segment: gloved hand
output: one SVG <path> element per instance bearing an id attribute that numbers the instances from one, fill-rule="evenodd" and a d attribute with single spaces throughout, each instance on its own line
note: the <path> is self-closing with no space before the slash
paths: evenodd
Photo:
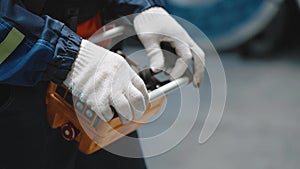
<path id="1" fill-rule="evenodd" d="M 134 27 L 136 32 L 138 36 L 145 48 L 147 52 L 150 61 L 150 65 L 151 69 L 155 72 L 162 70 L 169 72 L 170 77 L 175 79 L 181 77 L 184 73 L 192 59 L 194 60 L 193 69 L 194 69 L 193 82 L 195 87 L 199 87 L 203 77 L 204 69 L 204 53 L 201 48 L 197 45 L 183 28 L 179 25 L 175 19 L 168 14 L 163 8 L 159 7 L 153 7 L 137 15 L 134 19 Z M 161 42 L 169 42 L 174 49 L 175 47 L 176 53 L 179 57 L 176 61 L 175 65 L 172 70 L 167 71 L 165 66 L 168 61 L 163 55 L 160 45 Z"/>
<path id="2" fill-rule="evenodd" d="M 149 101 L 148 94 L 144 83 L 140 77 L 134 72 L 122 56 L 109 51 L 86 40 L 82 40 L 80 50 L 78 56 L 72 66 L 72 69 L 69 73 L 64 83 L 67 87 L 71 89 L 73 95 L 77 96 L 84 102 L 91 106 L 91 109 L 97 113 L 99 117 L 105 121 L 109 121 L 114 115 L 110 107 L 113 106 L 119 114 L 120 119 L 124 123 L 141 116 L 144 112 Z"/>

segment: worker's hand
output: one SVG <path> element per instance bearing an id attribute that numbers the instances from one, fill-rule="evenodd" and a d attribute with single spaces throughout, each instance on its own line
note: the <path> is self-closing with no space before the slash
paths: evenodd
<path id="1" fill-rule="evenodd" d="M 122 56 L 109 51 L 86 40 L 83 39 L 78 56 L 73 64 L 72 69 L 69 73 L 67 78 L 64 82 L 65 85 L 71 89 L 73 95 L 79 96 L 81 100 L 91 106 L 91 109 L 97 113 L 102 120 L 108 121 L 113 118 L 114 115 L 110 106 L 113 106 L 119 114 L 120 119 L 124 123 L 141 116 L 144 112 L 149 101 L 148 94 L 144 83 L 140 77 L 134 72 Z"/>
<path id="2" fill-rule="evenodd" d="M 138 36 L 145 48 L 149 57 L 151 69 L 155 72 L 162 70 L 167 71 L 165 66 L 168 61 L 163 55 L 160 45 L 161 42 L 169 42 L 174 49 L 175 47 L 176 53 L 179 57 L 176 61 L 175 65 L 168 75 L 175 79 L 180 77 L 183 75 L 189 64 L 192 60 L 194 61 L 193 65 L 194 73 L 193 80 L 194 86 L 199 87 L 203 77 L 204 67 L 204 53 L 201 48 L 197 45 L 183 28 L 179 25 L 175 19 L 168 14 L 163 8 L 159 7 L 153 7 L 137 15 L 134 19 L 134 27 L 136 32 Z"/>

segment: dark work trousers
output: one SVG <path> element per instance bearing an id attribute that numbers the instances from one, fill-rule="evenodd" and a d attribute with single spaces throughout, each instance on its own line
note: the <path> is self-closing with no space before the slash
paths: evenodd
<path id="1" fill-rule="evenodd" d="M 64 140 L 59 129 L 53 129 L 49 127 L 46 118 L 46 107 L 45 102 L 47 87 L 46 82 L 33 87 L 21 87 L 5 85 L 0 85 L 0 132 L 1 136 L 0 143 L 0 169 L 119 169 L 123 168 L 138 169 L 146 169 L 145 163 L 143 158 L 128 158 L 115 155 L 103 150 L 101 150 L 91 155 L 86 155 L 78 151 L 78 144 L 74 141 L 69 142 Z M 135 144 L 134 151 L 141 151 L 139 144 Z M 132 137 L 137 137 L 137 132 L 131 134 Z"/>

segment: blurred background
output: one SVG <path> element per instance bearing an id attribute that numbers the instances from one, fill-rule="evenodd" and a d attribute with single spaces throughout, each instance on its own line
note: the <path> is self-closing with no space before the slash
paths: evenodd
<path id="1" fill-rule="evenodd" d="M 211 93 L 211 87 L 208 75 L 207 74 L 200 89 L 201 100 L 199 113 L 196 124 L 184 140 L 173 149 L 163 154 L 147 159 L 148 169 L 283 169 L 295 169 L 300 168 L 300 45 L 300 19 L 299 15 L 300 0 L 167 0 L 167 8 L 172 14 L 183 18 L 193 23 L 205 33 L 218 51 L 225 70 L 227 81 L 227 99 L 224 114 L 220 124 L 214 135 L 205 144 L 199 145 L 198 140 L 199 134 L 210 105 Z M 142 127 L 139 131 L 140 137 L 147 137 L 161 132 L 173 123 L 178 114 L 178 104 L 179 92 L 174 92 L 168 98 L 168 103 L 162 116 L 153 122 Z M 192 86 L 187 86 L 187 93 L 195 90 Z M 142 146 L 144 152 L 150 151 L 151 147 Z M 206 60 L 210 62 L 211 58 L 207 55 Z"/>
<path id="2" fill-rule="evenodd" d="M 266 54 L 270 54 L 270 52 L 276 52 L 276 49 L 288 46 L 295 45 L 296 42 L 299 43 L 299 30 L 300 26 L 299 17 L 300 0 L 217 0 L 167 0 L 167 8 L 171 14 L 184 18 L 194 24 L 204 32 L 213 43 L 215 47 L 220 51 L 231 51 L 236 50 L 242 54 L 248 55 L 267 57 Z"/>

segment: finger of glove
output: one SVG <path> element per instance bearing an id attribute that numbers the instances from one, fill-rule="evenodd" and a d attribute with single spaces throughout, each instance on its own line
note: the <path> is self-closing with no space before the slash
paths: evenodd
<path id="1" fill-rule="evenodd" d="M 143 95 L 136 87 L 131 84 L 130 83 L 128 92 L 125 93 L 126 98 L 128 98 L 129 103 L 134 116 L 133 118 L 138 118 L 142 116 L 146 108 L 145 99 Z"/>
<path id="2" fill-rule="evenodd" d="M 174 66 L 172 70 L 171 71 L 170 76 L 175 79 L 176 79 L 182 76 L 188 67 L 192 59 L 192 54 L 190 49 L 188 45 L 184 43 L 176 41 L 171 43 L 172 47 L 174 47 L 176 51 L 176 53 L 179 57 L 176 61 Z"/>
<path id="3" fill-rule="evenodd" d="M 143 97 L 146 107 L 149 103 L 149 95 L 146 87 L 144 82 L 143 81 L 139 76 L 136 76 L 132 78 L 132 85 L 138 90 L 140 91 L 143 96 Z"/>
<path id="4" fill-rule="evenodd" d="M 147 52 L 148 58 L 149 56 L 150 67 L 154 72 L 158 72 L 162 70 L 164 70 L 165 66 L 164 63 L 165 59 L 164 58 L 163 53 L 160 47 L 160 42 L 158 39 L 157 35 L 147 34 L 143 34 L 139 35 L 141 41 L 145 48 Z"/>
<path id="5" fill-rule="evenodd" d="M 111 109 L 109 105 L 108 107 L 105 108 L 101 113 L 103 117 L 104 122 L 105 121 L 109 121 L 113 118 L 114 114 Z M 101 119 L 101 116 L 100 117 Z"/>
<path id="6" fill-rule="evenodd" d="M 118 97 L 114 98 L 112 101 L 112 105 L 116 110 L 120 116 L 121 116 L 128 120 L 124 120 L 124 124 L 128 121 L 131 121 L 133 118 L 133 116 L 131 108 L 128 100 L 125 96 L 124 94 L 123 94 Z"/>
<path id="7" fill-rule="evenodd" d="M 120 114 L 118 112 L 118 116 L 120 120 L 122 123 L 122 124 L 126 124 L 130 122 L 131 121 L 127 119 Z"/>
<path id="8" fill-rule="evenodd" d="M 196 45 L 192 47 L 192 52 L 194 61 L 193 70 L 194 73 L 193 78 L 193 83 L 195 87 L 199 88 L 204 75 L 205 57 L 205 55 L 202 49 Z"/>

